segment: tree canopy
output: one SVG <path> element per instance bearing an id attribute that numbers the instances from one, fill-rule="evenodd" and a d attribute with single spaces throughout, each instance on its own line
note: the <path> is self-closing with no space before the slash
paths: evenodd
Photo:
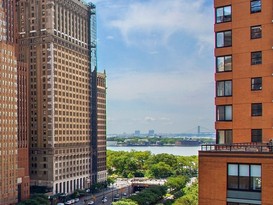
<path id="1" fill-rule="evenodd" d="M 176 200 L 174 204 L 172 205 L 198 205 L 198 184 L 199 183 L 195 182 L 190 186 L 186 187 L 183 189 L 184 195 Z"/>
<path id="2" fill-rule="evenodd" d="M 197 156 L 189 156 L 191 157 L 183 156 L 177 156 L 170 154 L 165 153 L 155 155 L 148 151 L 138 151 L 132 150 L 131 152 L 119 151 L 115 151 L 107 150 L 107 167 L 109 176 L 114 175 L 118 177 L 130 178 L 133 177 L 139 177 L 162 178 L 166 178 L 170 176 L 186 175 L 189 177 L 196 176 L 198 167 L 198 161 Z"/>
<path id="3" fill-rule="evenodd" d="M 20 205 L 49 205 L 50 203 L 47 196 L 42 194 L 36 194 L 34 195 L 29 199 L 24 201 L 23 201 L 17 204 Z"/>
<path id="4" fill-rule="evenodd" d="M 137 205 L 139 204 L 130 199 L 123 199 L 123 200 L 111 203 L 114 205 Z"/>

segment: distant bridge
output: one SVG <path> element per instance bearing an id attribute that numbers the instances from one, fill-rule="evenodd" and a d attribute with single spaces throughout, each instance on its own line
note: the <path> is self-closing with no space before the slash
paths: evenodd
<path id="1" fill-rule="evenodd" d="M 215 131 L 216 130 L 212 130 L 205 127 L 203 127 L 199 125 L 196 127 L 192 127 L 194 128 L 189 129 L 185 132 L 183 133 L 188 133 L 195 134 L 193 133 L 200 134 L 205 134 L 214 133 Z"/>

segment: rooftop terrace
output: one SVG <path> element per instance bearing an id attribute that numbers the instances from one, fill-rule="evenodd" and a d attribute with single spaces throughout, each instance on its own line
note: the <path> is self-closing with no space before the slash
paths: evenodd
<path id="1" fill-rule="evenodd" d="M 201 145 L 201 150 L 199 151 L 218 152 L 260 152 L 264 153 L 268 152 L 272 152 L 273 148 L 273 144 L 271 143 L 234 143 L 232 144 L 205 144 Z"/>

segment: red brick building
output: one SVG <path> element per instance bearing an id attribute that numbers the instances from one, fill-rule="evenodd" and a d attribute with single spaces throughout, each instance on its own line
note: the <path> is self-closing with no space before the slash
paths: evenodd
<path id="1" fill-rule="evenodd" d="M 29 197 L 29 163 L 28 140 L 28 122 L 29 118 L 28 107 L 28 73 L 26 64 L 21 63 L 18 59 L 18 45 L 16 40 L 17 26 L 17 18 L 15 5 L 16 1 L 2 0 L 0 2 L 0 25 L 1 29 L 0 36 L 0 77 L 1 86 L 0 93 L 1 98 L 0 101 L 0 151 L 1 158 L 0 163 L 0 204 L 14 204 Z"/>
<path id="2" fill-rule="evenodd" d="M 272 199 L 273 193 L 271 175 L 273 168 L 273 154 L 269 145 L 270 138 L 273 138 L 273 123 L 272 119 L 273 107 L 273 89 L 272 85 L 273 81 L 273 40 L 272 36 L 273 32 L 273 2 L 265 0 L 214 0 L 215 18 L 215 23 L 214 27 L 215 35 L 215 82 L 216 92 L 215 96 L 216 114 L 216 120 L 215 124 L 216 132 L 216 145 L 210 146 L 202 146 L 202 150 L 199 153 L 199 204 L 203 205 L 207 204 L 228 205 L 272 204 Z"/>

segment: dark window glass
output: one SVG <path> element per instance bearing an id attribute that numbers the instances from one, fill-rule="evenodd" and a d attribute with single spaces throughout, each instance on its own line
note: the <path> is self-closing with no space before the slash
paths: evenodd
<path id="1" fill-rule="evenodd" d="M 262 129 L 252 129 L 251 132 L 251 142 L 262 142 Z"/>
<path id="2" fill-rule="evenodd" d="M 251 106 L 251 115 L 254 116 L 262 116 L 262 103 L 252 103 Z"/>
<path id="3" fill-rule="evenodd" d="M 262 36 L 262 29 L 261 25 L 257 25 L 259 26 L 252 26 L 251 29 L 251 39 L 255 39 L 263 37 Z"/>
<path id="4" fill-rule="evenodd" d="M 238 165 L 236 164 L 228 164 L 228 189 L 238 189 L 239 185 L 238 169 Z"/>
<path id="5" fill-rule="evenodd" d="M 216 35 L 216 47 L 218 48 L 223 47 L 227 47 L 232 45 L 232 32 L 230 31 L 225 31 L 221 32 L 217 32 Z"/>
<path id="6" fill-rule="evenodd" d="M 258 78 L 252 78 L 251 81 L 251 90 L 254 90 L 252 91 L 257 90 L 262 90 L 262 78 L 260 77 L 256 77 Z"/>
<path id="7" fill-rule="evenodd" d="M 222 7 L 216 8 L 216 23 L 220 23 L 227 22 L 231 21 L 231 6 L 224 6 L 226 7 Z"/>
<path id="8" fill-rule="evenodd" d="M 260 51 L 256 51 L 258 52 L 251 52 L 251 65 L 255 65 L 263 63 L 262 62 L 262 52 Z"/>
<path id="9" fill-rule="evenodd" d="M 232 144 L 232 130 L 217 130 L 216 135 L 216 143 L 219 144 Z"/>
<path id="10" fill-rule="evenodd" d="M 249 165 L 242 164 L 240 165 L 239 166 L 239 189 L 244 190 L 248 190 L 250 187 L 250 179 L 249 175 L 250 177 L 249 170 Z"/>
<path id="11" fill-rule="evenodd" d="M 261 165 L 247 164 L 228 164 L 228 184 L 227 182 L 228 189 L 235 190 L 259 191 L 261 191 Z"/>
<path id="12" fill-rule="evenodd" d="M 230 56 L 222 56 L 216 57 L 216 72 L 220 72 L 231 71 L 232 69 L 232 56 L 228 55 Z"/>
<path id="13" fill-rule="evenodd" d="M 218 81 L 216 82 L 216 86 L 217 94 L 216 92 L 217 97 L 224 96 L 232 96 L 232 81 L 230 80 L 226 81 Z"/>
<path id="14" fill-rule="evenodd" d="M 251 0 L 250 5 L 251 14 L 252 13 L 261 12 L 261 0 Z"/>
<path id="15" fill-rule="evenodd" d="M 250 180 L 251 190 L 261 191 L 261 169 L 260 165 L 251 165 L 250 168 L 251 178 Z"/>
<path id="16" fill-rule="evenodd" d="M 221 106 L 217 106 L 217 118 L 216 116 L 217 121 L 231 121 L 232 119 L 232 106 L 230 105 L 223 105 Z"/>
<path id="17" fill-rule="evenodd" d="M 243 203 L 229 202 L 228 203 L 227 201 L 227 205 L 253 205 L 255 204 Z"/>

